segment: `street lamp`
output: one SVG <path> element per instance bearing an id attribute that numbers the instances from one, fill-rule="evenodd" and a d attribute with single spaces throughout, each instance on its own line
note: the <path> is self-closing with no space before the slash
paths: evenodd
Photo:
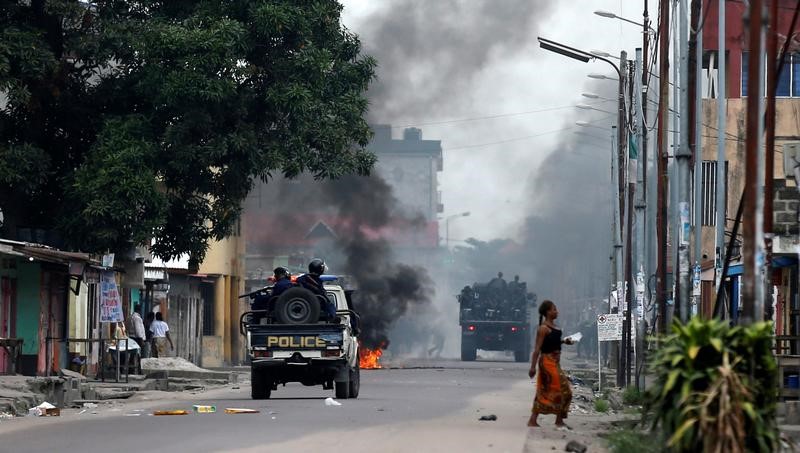
<path id="1" fill-rule="evenodd" d="M 619 16 L 612 12 L 607 11 L 603 10 L 597 10 L 593 13 L 599 16 L 614 19 L 618 19 L 632 24 L 641 27 L 645 27 L 645 25 L 641 23 Z M 650 32 L 655 34 L 656 32 L 648 25 L 647 27 Z"/>
<path id="2" fill-rule="evenodd" d="M 455 214 L 447 217 L 445 218 L 446 236 L 445 240 L 446 244 L 445 244 L 448 249 L 449 249 L 449 223 L 451 219 L 453 219 L 461 217 L 466 217 L 470 216 L 470 212 L 466 211 L 459 214 Z"/>
<path id="3" fill-rule="evenodd" d="M 595 73 L 591 73 L 586 76 L 593 79 L 602 80 L 619 80 L 619 79 L 604 75 L 604 74 Z"/>
<path id="4" fill-rule="evenodd" d="M 618 60 L 619 60 L 619 57 L 615 56 L 612 55 L 607 52 L 598 50 L 591 50 L 590 52 L 591 54 L 596 56 L 608 58 L 612 58 Z"/>
<path id="5" fill-rule="evenodd" d="M 591 110 L 606 113 L 613 115 L 615 113 L 609 111 L 597 108 L 591 105 L 585 104 L 576 104 L 575 107 L 579 109 L 586 110 Z"/>

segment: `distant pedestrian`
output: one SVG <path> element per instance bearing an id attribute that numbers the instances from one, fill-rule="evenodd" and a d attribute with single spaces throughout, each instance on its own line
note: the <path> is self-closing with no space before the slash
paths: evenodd
<path id="1" fill-rule="evenodd" d="M 561 344 L 573 344 L 571 339 L 562 340 L 562 331 L 554 323 L 558 315 L 558 311 L 553 301 L 545 300 L 539 308 L 540 317 L 534 352 L 531 359 L 531 366 L 528 374 L 531 379 L 537 374 L 537 364 L 539 369 L 535 398 L 531 415 L 528 422 L 528 427 L 536 427 L 540 426 L 537 419 L 539 414 L 556 414 L 556 426 L 566 429 L 571 429 L 563 421 L 568 415 L 572 394 L 568 378 L 560 366 Z"/>
<path id="2" fill-rule="evenodd" d="M 144 322 L 141 316 L 141 305 L 137 304 L 134 308 L 134 311 L 129 319 L 130 326 L 129 330 L 131 338 L 135 340 L 142 350 L 147 337 L 145 330 Z"/>
<path id="3" fill-rule="evenodd" d="M 146 316 L 144 321 L 145 333 L 145 344 L 142 356 L 144 358 L 156 357 L 153 346 L 153 337 L 152 332 L 150 328 L 152 324 L 155 320 L 155 313 L 151 311 Z"/>
<path id="4" fill-rule="evenodd" d="M 168 352 L 166 346 L 168 341 L 171 350 L 174 350 L 174 346 L 169 333 L 169 327 L 167 323 L 163 321 L 163 316 L 161 312 L 155 313 L 155 319 L 151 325 L 150 330 L 152 334 L 154 348 L 156 353 L 155 357 L 168 357 Z"/>

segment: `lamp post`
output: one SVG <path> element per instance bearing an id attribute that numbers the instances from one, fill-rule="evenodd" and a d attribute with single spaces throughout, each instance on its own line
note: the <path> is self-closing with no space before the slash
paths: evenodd
<path id="1" fill-rule="evenodd" d="M 446 231 L 445 246 L 449 251 L 449 224 L 450 220 L 461 217 L 466 217 L 470 215 L 470 211 L 466 211 L 459 214 L 455 214 L 447 217 L 445 219 L 445 227 Z"/>

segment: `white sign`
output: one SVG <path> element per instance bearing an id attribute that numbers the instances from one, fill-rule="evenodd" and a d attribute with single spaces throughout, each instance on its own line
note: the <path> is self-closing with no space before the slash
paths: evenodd
<path id="1" fill-rule="evenodd" d="M 114 272 L 110 271 L 104 271 L 101 275 L 100 314 L 100 322 L 123 322 L 123 316 L 122 303 L 116 282 Z"/>
<path id="2" fill-rule="evenodd" d="M 618 313 L 614 314 L 601 314 L 597 316 L 598 340 L 599 342 L 604 341 L 618 341 L 622 339 L 623 325 L 623 315 Z"/>

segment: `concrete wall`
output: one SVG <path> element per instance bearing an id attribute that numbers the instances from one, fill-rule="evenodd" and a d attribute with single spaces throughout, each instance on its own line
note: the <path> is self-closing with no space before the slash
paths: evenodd
<path id="1" fill-rule="evenodd" d="M 436 220 L 438 202 L 437 163 L 435 157 L 425 154 L 397 154 L 379 153 L 375 171 L 393 188 L 393 194 L 400 202 L 402 206 L 412 213 L 421 213 L 428 220 Z"/>

